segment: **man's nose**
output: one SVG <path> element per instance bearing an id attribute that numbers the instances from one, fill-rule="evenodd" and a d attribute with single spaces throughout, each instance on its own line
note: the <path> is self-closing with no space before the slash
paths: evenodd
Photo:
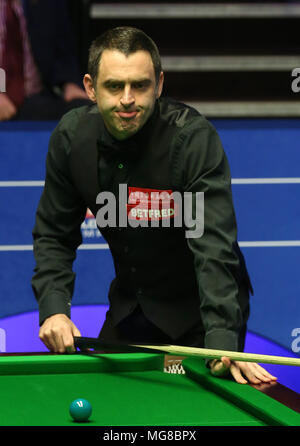
<path id="1" fill-rule="evenodd" d="M 127 107 L 131 105 L 135 102 L 135 99 L 130 86 L 125 86 L 123 93 L 123 94 L 120 100 L 121 104 L 125 107 Z"/>

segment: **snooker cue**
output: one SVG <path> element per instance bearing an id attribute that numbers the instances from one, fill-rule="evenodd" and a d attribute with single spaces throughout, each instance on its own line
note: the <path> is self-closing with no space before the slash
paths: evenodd
<path id="1" fill-rule="evenodd" d="M 102 350 L 115 350 L 119 352 L 129 353 L 138 352 L 153 352 L 190 357 L 197 357 L 207 359 L 221 359 L 224 355 L 233 361 L 240 361 L 270 364 L 287 365 L 300 366 L 300 358 L 286 357 L 249 353 L 201 348 L 163 344 L 150 345 L 146 344 L 127 344 L 103 342 L 96 338 L 74 337 L 74 341 L 75 347 L 82 349 L 92 348 Z"/>
<path id="2" fill-rule="evenodd" d="M 166 347 L 160 346 L 147 346 L 148 349 L 156 350 L 156 349 L 165 351 L 165 353 L 172 355 L 178 355 L 190 357 L 199 357 L 207 359 L 220 359 L 225 356 L 229 358 L 232 361 L 258 362 L 268 364 L 289 365 L 300 366 L 300 358 L 286 357 L 268 355 L 248 353 L 231 351 L 219 350 L 200 348 L 171 345 Z M 137 345 L 137 347 L 144 347 L 141 345 Z"/>

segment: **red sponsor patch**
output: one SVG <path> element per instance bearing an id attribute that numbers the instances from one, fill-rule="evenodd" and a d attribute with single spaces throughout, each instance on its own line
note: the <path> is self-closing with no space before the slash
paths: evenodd
<path id="1" fill-rule="evenodd" d="M 174 218 L 178 211 L 178 205 L 174 202 L 172 190 L 161 190 L 145 188 L 129 187 L 128 190 L 128 198 L 127 211 L 128 219 L 135 220 L 161 220 Z"/>

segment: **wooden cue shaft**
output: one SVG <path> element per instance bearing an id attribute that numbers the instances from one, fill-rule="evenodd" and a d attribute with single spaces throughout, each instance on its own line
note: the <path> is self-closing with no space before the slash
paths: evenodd
<path id="1" fill-rule="evenodd" d="M 287 365 L 300 366 L 300 358 L 286 357 L 268 355 L 256 354 L 240 352 L 199 348 L 182 346 L 170 345 L 154 346 L 148 345 L 132 345 L 135 347 L 139 347 L 147 349 L 164 351 L 171 355 L 177 355 L 193 357 L 198 357 L 216 359 L 220 359 L 225 356 L 234 361 L 258 362 L 256 363 Z"/>

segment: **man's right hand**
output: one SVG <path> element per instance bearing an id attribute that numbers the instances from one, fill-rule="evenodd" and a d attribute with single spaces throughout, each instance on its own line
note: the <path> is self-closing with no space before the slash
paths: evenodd
<path id="1" fill-rule="evenodd" d="M 4 93 L 0 93 L 0 121 L 3 121 L 8 120 L 12 118 L 16 115 L 17 111 L 17 110 L 14 104 L 8 96 L 8 95 Z"/>
<path id="2" fill-rule="evenodd" d="M 42 325 L 39 332 L 39 337 L 49 350 L 56 353 L 75 352 L 73 337 L 76 336 L 81 336 L 81 333 L 71 320 L 64 314 L 56 314 L 47 318 Z"/>

